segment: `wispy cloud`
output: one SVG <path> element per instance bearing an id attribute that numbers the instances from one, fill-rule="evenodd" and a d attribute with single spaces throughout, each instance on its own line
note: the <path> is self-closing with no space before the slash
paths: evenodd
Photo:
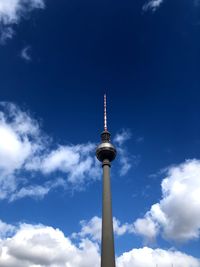
<path id="1" fill-rule="evenodd" d="M 54 182 L 49 181 L 42 185 L 33 184 L 28 186 L 19 188 L 19 189 L 12 193 L 9 199 L 10 201 L 14 201 L 25 197 L 30 197 L 38 199 L 41 199 L 46 195 L 52 190 L 59 187 L 65 187 L 67 184 L 65 180 L 61 178 L 58 178 L 53 181 Z"/>
<path id="2" fill-rule="evenodd" d="M 120 132 L 115 135 L 114 140 L 115 143 L 120 146 L 124 145 L 124 143 L 130 139 L 132 135 L 131 134 L 130 130 L 128 129 L 122 129 Z"/>
<path id="3" fill-rule="evenodd" d="M 144 137 L 141 136 L 136 138 L 136 143 L 139 143 L 137 144 L 142 143 L 144 142 Z"/>
<path id="4" fill-rule="evenodd" d="M 128 129 L 123 129 L 118 133 L 117 133 L 113 140 L 117 147 L 118 155 L 119 155 L 120 171 L 120 175 L 123 176 L 127 174 L 130 169 L 134 166 L 138 164 L 139 160 L 139 156 L 134 155 L 130 155 L 126 146 L 126 142 L 131 139 L 132 135 L 130 130 Z"/>
<path id="5" fill-rule="evenodd" d="M 32 10 L 37 9 L 43 9 L 45 5 L 43 0 L 0 0 L 0 39 L 1 43 L 5 43 L 7 39 L 13 38 L 12 37 L 14 33 L 13 26 L 18 24 L 24 16 L 26 14 L 30 13 Z"/>
<path id="6" fill-rule="evenodd" d="M 28 62 L 30 62 L 32 60 L 31 53 L 31 47 L 29 46 L 25 46 L 21 51 L 20 55 L 22 59 Z"/>
<path id="7" fill-rule="evenodd" d="M 149 1 L 145 3 L 143 7 L 143 11 L 149 11 L 147 10 L 154 12 L 157 10 L 164 1 L 165 0 L 149 0 Z"/>
<path id="8" fill-rule="evenodd" d="M 133 161 L 132 163 L 131 157 L 128 153 L 127 150 L 121 147 L 118 147 L 118 153 L 120 156 L 119 161 L 121 166 L 120 171 L 120 176 L 123 176 L 127 174 L 128 172 L 132 167 Z M 135 165 L 135 162 L 134 163 Z"/>
<path id="9" fill-rule="evenodd" d="M 149 11 L 154 12 L 158 10 L 160 6 L 164 3 L 165 0 L 146 0 L 148 1 L 144 4 L 142 9 L 144 10 L 142 11 L 146 11 L 144 12 Z M 191 1 L 191 4 L 195 6 L 193 7 L 199 7 L 200 3 L 200 0 L 195 0 Z"/>

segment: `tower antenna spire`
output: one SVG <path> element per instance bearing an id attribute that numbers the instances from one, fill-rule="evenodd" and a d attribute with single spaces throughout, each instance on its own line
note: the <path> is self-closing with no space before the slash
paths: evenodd
<path id="1" fill-rule="evenodd" d="M 106 94 L 104 94 L 104 131 L 107 131 L 107 103 Z"/>

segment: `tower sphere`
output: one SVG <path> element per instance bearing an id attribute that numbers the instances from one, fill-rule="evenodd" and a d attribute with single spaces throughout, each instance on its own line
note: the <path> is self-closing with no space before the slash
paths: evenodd
<path id="1" fill-rule="evenodd" d="M 110 142 L 110 133 L 108 131 L 104 131 L 101 135 L 102 143 L 99 145 L 98 146 L 96 150 L 96 156 L 99 161 L 103 162 L 105 160 L 109 160 L 110 162 L 114 160 L 116 156 L 117 152 L 115 148 Z"/>

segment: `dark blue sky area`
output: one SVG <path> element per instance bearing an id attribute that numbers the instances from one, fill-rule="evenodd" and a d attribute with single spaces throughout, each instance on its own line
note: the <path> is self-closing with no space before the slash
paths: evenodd
<path id="1" fill-rule="evenodd" d="M 186 146 L 189 140 L 198 139 L 199 131 L 198 123 L 199 99 L 199 45 L 200 40 L 199 11 L 190 1 L 166 1 L 154 15 L 150 12 L 143 13 L 141 1 L 83 1 L 59 1 L 48 1 L 45 11 L 36 11 L 34 16 L 16 27 L 17 32 L 15 38 L 0 50 L 0 85 L 2 99 L 8 100 L 26 105 L 45 121 L 45 126 L 51 131 L 63 128 L 63 138 L 67 134 L 75 137 L 74 131 L 78 127 L 83 130 L 83 138 L 87 138 L 88 132 L 84 133 L 83 124 L 87 123 L 93 137 L 94 131 L 100 128 L 100 111 L 101 107 L 100 98 L 105 90 L 110 98 L 112 126 L 114 131 L 121 127 L 129 127 L 140 134 L 148 133 L 153 138 L 152 143 L 165 142 L 167 147 L 172 143 L 183 142 Z M 32 63 L 25 63 L 19 56 L 20 51 L 24 45 L 30 45 L 32 50 Z M 68 126 L 72 127 L 70 132 Z"/>

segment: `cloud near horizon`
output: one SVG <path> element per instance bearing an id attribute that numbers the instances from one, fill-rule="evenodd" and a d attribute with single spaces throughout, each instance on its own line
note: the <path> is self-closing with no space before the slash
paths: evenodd
<path id="1" fill-rule="evenodd" d="M 4 230 L 7 227 L 8 236 L 0 237 L 0 267 L 32 267 L 36 266 L 45 267 L 98 267 L 100 264 L 100 248 L 98 243 L 85 237 L 81 237 L 75 244 L 71 238 L 64 235 L 62 231 L 58 229 L 40 224 L 36 225 L 22 223 L 17 226 L 7 225 L 0 221 L 0 232 L 1 230 L 1 224 L 4 224 Z M 172 262 L 176 263 L 176 267 L 200 267 L 200 263 L 199 259 L 175 250 L 152 249 L 147 247 L 137 249 L 133 249 L 120 255 L 116 259 L 116 267 L 130 267 L 134 266 L 143 267 L 155 267 L 157 263 L 160 266 L 166 267 L 170 266 Z"/>

